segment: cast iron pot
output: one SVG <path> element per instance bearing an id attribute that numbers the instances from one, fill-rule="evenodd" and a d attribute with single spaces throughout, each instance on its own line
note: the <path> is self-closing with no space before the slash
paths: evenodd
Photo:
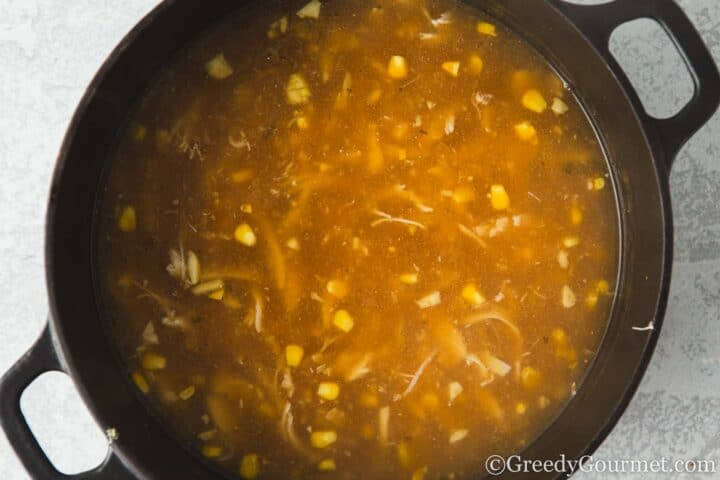
<path id="1" fill-rule="evenodd" d="M 720 100 L 720 77 L 710 54 L 683 11 L 671 0 L 622 0 L 595 6 L 579 6 L 556 0 L 467 0 L 515 29 L 540 51 L 573 88 L 586 109 L 604 145 L 617 193 L 621 222 L 621 264 L 617 295 L 612 317 L 597 357 L 578 391 L 558 418 L 521 453 L 526 459 L 578 459 L 593 452 L 612 429 L 629 402 L 650 360 L 661 326 L 668 294 L 673 250 L 673 230 L 668 183 L 669 169 L 683 143 L 714 114 Z M 238 0 L 166 0 L 138 24 L 111 55 L 90 86 L 75 115 L 59 155 L 48 207 L 46 234 L 46 268 L 51 313 L 48 324 L 37 343 L 2 379 L 0 407 L 2 426 L 31 477 L 39 479 L 85 478 L 202 479 L 224 478 L 223 473 L 177 442 L 143 403 L 120 364 L 104 328 L 96 290 L 94 220 L 110 153 L 131 109 L 165 61 L 206 28 L 244 3 Z M 57 472 L 39 446 L 21 413 L 19 402 L 22 392 L 41 373 L 54 370 L 69 373 L 101 428 L 116 428 L 120 436 L 111 445 L 106 461 L 94 471 L 70 476 Z M 624 73 L 609 52 L 608 40 L 616 26 L 642 17 L 654 18 L 665 28 L 684 60 L 694 82 L 694 96 L 675 117 L 659 120 L 648 115 Z M 551 478 L 563 475 L 548 473 L 534 477 Z M 485 474 L 482 464 L 477 466 L 478 478 Z M 632 327 L 655 327 L 638 330 Z"/>

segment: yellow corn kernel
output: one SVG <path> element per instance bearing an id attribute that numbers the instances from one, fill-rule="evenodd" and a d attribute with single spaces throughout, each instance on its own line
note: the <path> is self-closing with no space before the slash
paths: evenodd
<path id="1" fill-rule="evenodd" d="M 143 393 L 149 393 L 150 387 L 147 381 L 143 375 L 139 372 L 133 372 L 131 376 L 132 379 L 137 388 Z"/>
<path id="2" fill-rule="evenodd" d="M 453 77 L 457 77 L 459 73 L 460 67 L 460 62 L 458 61 L 450 61 L 446 62 L 443 62 L 441 68 Z"/>
<path id="3" fill-rule="evenodd" d="M 491 185 L 490 193 L 490 197 L 491 203 L 493 208 L 497 210 L 504 210 L 508 208 L 510 203 L 510 198 L 503 185 L 497 184 Z"/>
<path id="4" fill-rule="evenodd" d="M 597 282 L 596 287 L 596 291 L 600 294 L 606 294 L 608 293 L 610 288 L 609 283 L 605 280 L 601 280 Z"/>
<path id="5" fill-rule="evenodd" d="M 408 73 L 407 61 L 404 57 L 395 55 L 390 58 L 387 68 L 388 74 L 391 78 L 396 79 L 403 79 L 407 77 Z"/>
<path id="6" fill-rule="evenodd" d="M 515 410 L 518 415 L 523 415 L 526 413 L 527 409 L 527 405 L 523 402 L 518 402 L 515 407 Z"/>
<path id="7" fill-rule="evenodd" d="M 496 26 L 490 23 L 480 21 L 476 26 L 476 31 L 481 34 L 492 36 L 494 37 L 497 36 Z"/>
<path id="8" fill-rule="evenodd" d="M 516 124 L 514 128 L 516 135 L 523 141 L 528 142 L 535 145 L 538 143 L 538 138 L 537 131 L 531 123 L 527 121 L 523 121 L 523 122 Z"/>
<path id="9" fill-rule="evenodd" d="M 556 115 L 561 115 L 565 114 L 568 110 L 569 109 L 567 105 L 564 101 L 559 98 L 555 97 L 552 102 L 551 109 Z"/>
<path id="10" fill-rule="evenodd" d="M 267 37 L 271 39 L 276 38 L 282 34 L 286 33 L 288 28 L 288 20 L 287 16 L 285 16 L 273 22 L 270 26 L 267 32 Z"/>
<path id="11" fill-rule="evenodd" d="M 411 477 L 411 480 L 424 480 L 426 474 L 428 469 L 425 465 L 424 467 L 418 468 L 414 471 Z"/>
<path id="12" fill-rule="evenodd" d="M 155 143 L 156 147 L 160 150 L 164 150 L 170 143 L 172 138 L 170 132 L 165 129 L 159 129 L 155 131 Z"/>
<path id="13" fill-rule="evenodd" d="M 567 335 L 564 329 L 559 328 L 553 330 L 551 334 L 551 338 L 554 344 L 558 346 L 563 346 L 567 345 L 568 341 Z"/>
<path id="14" fill-rule="evenodd" d="M 571 237 L 565 237 L 562 241 L 563 246 L 567 248 L 572 248 L 577 246 L 580 242 L 579 238 L 574 236 L 569 236 Z"/>
<path id="15" fill-rule="evenodd" d="M 413 273 L 405 273 L 400 275 L 399 278 L 400 282 L 407 285 L 412 285 L 417 283 L 419 277 L 417 273 L 411 272 Z"/>
<path id="16" fill-rule="evenodd" d="M 341 280 L 331 280 L 327 282 L 326 287 L 327 292 L 339 299 L 345 298 L 349 292 L 349 286 L 345 281 Z"/>
<path id="17" fill-rule="evenodd" d="M 571 207 L 570 215 L 571 223 L 574 225 L 579 225 L 581 224 L 583 219 L 583 215 L 582 211 L 579 207 L 575 206 Z"/>
<path id="18" fill-rule="evenodd" d="M 146 138 L 148 130 L 146 126 L 141 124 L 133 124 L 130 128 L 131 136 L 135 142 L 142 142 Z"/>
<path id="19" fill-rule="evenodd" d="M 318 470 L 322 472 L 328 472 L 335 471 L 336 469 L 336 464 L 334 460 L 335 459 L 324 459 L 318 463 Z"/>
<path id="20" fill-rule="evenodd" d="M 407 443 L 403 441 L 397 445 L 397 450 L 398 460 L 401 465 L 405 467 L 409 466 L 411 462 L 411 456 L 410 449 Z"/>
<path id="21" fill-rule="evenodd" d="M 587 295 L 585 300 L 586 306 L 590 309 L 591 309 L 595 308 L 598 302 L 599 298 L 597 293 L 593 292 L 592 292 Z"/>
<path id="22" fill-rule="evenodd" d="M 291 237 L 291 238 L 287 240 L 286 245 L 288 249 L 295 251 L 299 251 L 301 247 L 299 242 L 297 238 L 295 237 Z"/>
<path id="23" fill-rule="evenodd" d="M 468 185 L 460 185 L 453 191 L 452 196 L 453 199 L 456 203 L 461 204 L 467 203 L 473 200 L 475 196 L 474 190 Z"/>
<path id="24" fill-rule="evenodd" d="M 473 305 L 478 305 L 483 304 L 486 300 L 484 296 L 478 291 L 477 286 L 473 283 L 469 283 L 462 289 L 461 294 L 462 298 L 469 303 Z"/>
<path id="25" fill-rule="evenodd" d="M 526 366 L 521 369 L 520 376 L 520 380 L 523 386 L 530 389 L 536 388 L 540 384 L 541 380 L 541 376 L 540 372 L 536 369 L 530 366 Z"/>
<path id="26" fill-rule="evenodd" d="M 260 457 L 256 454 L 247 454 L 242 457 L 240 465 L 240 475 L 243 479 L 250 480 L 257 478 L 260 472 Z"/>
<path id="27" fill-rule="evenodd" d="M 288 345 L 285 350 L 286 358 L 286 362 L 288 366 L 295 367 L 299 366 L 304 356 L 304 350 L 302 346 L 296 345 Z"/>
<path id="28" fill-rule="evenodd" d="M 539 408 L 544 409 L 550 404 L 550 401 L 546 396 L 542 395 L 538 398 L 538 404 Z"/>
<path id="29" fill-rule="evenodd" d="M 202 454 L 207 458 L 218 458 L 222 455 L 223 451 L 222 447 L 215 445 L 204 445 L 202 448 Z"/>
<path id="30" fill-rule="evenodd" d="M 305 130 L 309 128 L 309 123 L 306 117 L 304 117 L 306 116 L 296 117 L 295 122 L 296 126 L 301 130 Z"/>
<path id="31" fill-rule="evenodd" d="M 605 187 L 606 183 L 605 179 L 602 177 L 598 177 L 593 179 L 593 188 L 596 190 L 601 190 Z"/>
<path id="32" fill-rule="evenodd" d="M 235 240 L 240 243 L 248 247 L 254 246 L 257 242 L 257 238 L 253 230 L 249 225 L 244 223 L 239 226 L 235 229 L 234 236 Z"/>
<path id="33" fill-rule="evenodd" d="M 309 86 L 303 76 L 299 73 L 292 73 L 289 78 L 285 88 L 286 98 L 289 104 L 294 105 L 302 105 L 307 103 L 310 99 L 312 95 Z"/>
<path id="34" fill-rule="evenodd" d="M 220 289 L 216 290 L 208 294 L 208 298 L 218 301 L 222 301 L 224 297 L 225 292 L 224 287 Z"/>
<path id="35" fill-rule="evenodd" d="M 137 223 L 136 212 L 133 206 L 125 206 L 122 210 L 118 220 L 118 227 L 120 231 L 127 233 L 134 232 L 137 227 Z"/>
<path id="36" fill-rule="evenodd" d="M 191 385 L 189 386 L 178 393 L 178 397 L 182 400 L 188 400 L 194 396 L 195 392 L 195 386 Z"/>
<path id="37" fill-rule="evenodd" d="M 542 113 L 546 110 L 548 105 L 546 100 L 538 90 L 534 89 L 530 89 L 524 93 L 522 99 L 522 103 L 524 107 L 536 113 Z"/>
<path id="38" fill-rule="evenodd" d="M 472 54 L 469 58 L 468 62 L 468 66 L 467 68 L 470 73 L 474 75 L 479 75 L 483 72 L 484 64 L 482 58 L 475 54 Z"/>
<path id="39" fill-rule="evenodd" d="M 232 75 L 234 71 L 233 69 L 223 54 L 219 54 L 211 60 L 205 64 L 205 69 L 209 76 L 215 79 L 219 80 L 223 80 L 227 78 Z"/>
<path id="40" fill-rule="evenodd" d="M 318 385 L 317 395 L 326 400 L 330 401 L 334 400 L 338 398 L 340 392 L 340 388 L 338 384 L 334 382 L 323 382 Z"/>
<path id="41" fill-rule="evenodd" d="M 331 430 L 326 431 L 318 431 L 312 432 L 310 440 L 311 445 L 315 448 L 321 449 L 329 446 L 336 442 L 337 438 L 336 432 Z"/>
<path id="42" fill-rule="evenodd" d="M 379 89 L 375 89 L 369 93 L 367 100 L 367 104 L 369 105 L 373 105 L 379 101 L 382 95 L 383 91 Z"/>
<path id="43" fill-rule="evenodd" d="M 241 212 L 248 214 L 251 214 L 253 211 L 252 205 L 248 203 L 243 203 L 245 204 L 241 204 L 240 208 Z"/>
<path id="44" fill-rule="evenodd" d="M 351 331 L 354 325 L 353 319 L 347 310 L 342 309 L 337 311 L 334 315 L 333 324 L 340 330 L 347 333 Z"/>
<path id="45" fill-rule="evenodd" d="M 241 184 L 245 183 L 252 179 L 254 175 L 254 171 L 250 168 L 247 168 L 236 171 L 232 176 L 231 179 L 234 183 Z"/>
<path id="46" fill-rule="evenodd" d="M 155 370 L 161 370 L 165 368 L 167 364 L 167 361 L 165 357 L 159 354 L 151 352 L 146 352 L 142 357 L 142 367 L 146 370 L 154 371 Z"/>

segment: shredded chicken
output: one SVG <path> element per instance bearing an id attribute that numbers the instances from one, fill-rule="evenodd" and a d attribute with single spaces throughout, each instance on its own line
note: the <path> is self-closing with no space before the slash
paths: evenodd
<path id="1" fill-rule="evenodd" d="M 427 366 L 430 364 L 437 354 L 437 350 L 425 358 L 425 359 L 413 375 L 411 380 L 406 389 L 400 394 L 395 395 L 393 398 L 394 401 L 397 401 L 405 397 L 413 391 L 423 373 Z"/>

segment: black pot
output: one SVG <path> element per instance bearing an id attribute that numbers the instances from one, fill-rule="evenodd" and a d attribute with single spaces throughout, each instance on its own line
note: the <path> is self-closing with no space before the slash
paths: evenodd
<path id="1" fill-rule="evenodd" d="M 621 0 L 597 6 L 576 6 L 557 0 L 468 0 L 518 31 L 552 63 L 580 97 L 606 148 L 620 207 L 622 250 L 619 284 L 612 317 L 597 357 L 577 393 L 557 419 L 521 455 L 529 459 L 578 459 L 594 451 L 614 426 L 628 404 L 644 372 L 656 343 L 666 306 L 672 261 L 673 233 L 667 174 L 682 144 L 712 116 L 720 101 L 720 77 L 710 54 L 683 11 L 671 0 Z M 242 3 L 237 0 L 166 0 L 135 27 L 108 59 L 92 83 L 77 110 L 59 156 L 48 206 L 46 248 L 47 279 L 51 312 L 47 327 L 34 347 L 3 377 L 0 387 L 0 420 L 15 450 L 32 477 L 40 479 L 85 478 L 209 479 L 224 478 L 222 473 L 176 441 L 143 404 L 116 357 L 112 343 L 105 332 L 96 289 L 94 223 L 105 170 L 113 146 L 130 110 L 164 62 L 195 36 Z M 53 369 L 69 373 L 101 428 L 116 428 L 120 437 L 112 443 L 106 462 L 94 471 L 68 477 L 56 471 L 43 453 L 23 418 L 18 402 L 23 391 L 39 374 Z M 622 23 L 641 17 L 655 18 L 672 38 L 692 75 L 695 91 L 690 103 L 671 119 L 658 120 L 647 115 L 635 91 L 607 48 L 611 32 Z M 537 478 L 559 477 L 558 473 L 544 473 Z M 478 478 L 485 472 L 479 464 Z"/>

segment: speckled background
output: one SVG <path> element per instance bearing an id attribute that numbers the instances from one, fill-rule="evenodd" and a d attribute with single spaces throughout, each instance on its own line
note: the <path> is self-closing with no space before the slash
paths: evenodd
<path id="1" fill-rule="evenodd" d="M 147 12 L 159 2 L 155 0 L 1 0 L 0 13 L 0 372 L 6 370 L 31 344 L 42 328 L 47 310 L 43 265 L 43 226 L 46 198 L 55 157 L 72 112 L 96 70 L 120 39 Z M 676 226 L 674 275 L 666 321 L 655 355 L 639 390 L 616 429 L 597 452 L 596 459 L 715 459 L 719 472 L 702 478 L 720 478 L 720 206 L 720 116 L 716 116 L 683 150 L 674 167 L 671 180 Z M 60 374 L 51 374 L 36 382 L 26 394 L 22 405 L 52 459 L 66 472 L 78 472 L 98 464 L 106 448 L 103 434 L 88 416 L 69 380 Z M 673 51 L 649 21 L 642 21 L 615 34 L 612 51 L 623 61 L 631 78 L 637 82 L 650 113 L 667 116 L 677 110 L 691 94 L 688 78 Z M 679 0 L 701 32 L 716 58 L 720 60 L 720 0 Z M 0 434 L 0 479 L 11 480 L 28 478 L 4 437 Z M 578 474 L 584 479 L 607 478 L 610 474 Z M 657 478 L 658 474 L 637 474 L 633 478 Z M 576 3 L 603 3 L 596 0 L 584 0 Z"/>

